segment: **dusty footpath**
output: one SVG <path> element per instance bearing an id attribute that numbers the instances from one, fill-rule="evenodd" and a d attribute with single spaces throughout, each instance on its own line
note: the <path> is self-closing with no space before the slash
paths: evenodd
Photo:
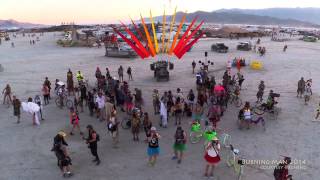
<path id="1" fill-rule="evenodd" d="M 170 72 L 170 82 L 156 82 L 153 78 L 153 73 L 150 69 L 150 64 L 154 59 L 139 60 L 139 58 L 129 59 L 108 58 L 104 56 L 104 48 L 63 48 L 55 45 L 56 37 L 52 33 L 44 35 L 34 46 L 29 45 L 29 38 L 19 36 L 13 40 L 16 48 L 11 48 L 10 42 L 3 42 L 0 46 L 0 63 L 4 67 L 4 71 L 0 73 L 0 89 L 4 88 L 7 83 L 11 85 L 14 93 L 23 101 L 40 93 L 41 85 L 47 75 L 52 83 L 56 79 L 66 80 L 66 73 L 69 67 L 75 72 L 80 69 L 90 84 L 94 84 L 94 73 L 97 66 L 104 70 L 107 66 L 111 71 L 112 75 L 116 76 L 117 69 L 121 64 L 125 69 L 130 65 L 133 69 L 133 75 L 134 81 L 130 82 L 132 88 L 137 87 L 142 88 L 145 101 L 145 109 L 153 115 L 151 97 L 152 89 L 157 88 L 162 93 L 166 90 L 175 91 L 179 86 L 186 93 L 191 88 L 195 90 L 195 78 L 191 71 L 191 60 L 204 60 L 204 52 L 209 51 L 208 61 L 212 59 L 215 63 L 214 67 L 210 67 L 210 74 L 216 76 L 217 80 L 221 80 L 226 61 L 235 57 L 245 57 L 248 61 L 261 60 L 264 64 L 264 69 L 260 71 L 254 71 L 247 67 L 243 69 L 245 79 L 241 95 L 242 101 L 249 101 L 253 103 L 256 99 L 257 87 L 261 79 L 265 81 L 266 87 L 265 96 L 270 89 L 281 94 L 279 105 L 282 110 L 277 120 L 270 120 L 266 115 L 266 132 L 260 127 L 254 127 L 249 130 L 238 130 L 236 122 L 238 109 L 231 105 L 220 122 L 219 126 L 231 135 L 234 146 L 240 150 L 240 154 L 246 159 L 255 160 L 278 160 L 283 155 L 292 157 L 296 166 L 289 171 L 296 180 L 317 180 L 320 175 L 320 149 L 319 132 L 320 122 L 312 122 L 315 112 L 316 106 L 319 102 L 320 78 L 320 43 L 310 43 L 294 40 L 287 42 L 288 48 L 286 53 L 282 53 L 283 43 L 270 41 L 268 37 L 262 39 L 262 44 L 267 50 L 266 56 L 261 58 L 254 52 L 245 52 L 237 51 L 235 47 L 239 40 L 221 40 L 213 39 L 200 41 L 195 47 L 180 60 L 173 59 L 176 68 Z M 97 180 L 101 179 L 120 180 L 154 180 L 175 179 L 194 180 L 203 179 L 204 169 L 203 149 L 201 144 L 188 144 L 185 158 L 180 165 L 171 160 L 173 139 L 175 129 L 174 122 L 170 120 L 168 129 L 161 129 L 158 125 L 159 116 L 151 116 L 153 122 L 159 130 L 162 137 L 160 141 L 161 152 L 157 164 L 152 168 L 147 166 L 147 145 L 142 142 L 133 142 L 131 134 L 129 130 L 120 129 L 120 149 L 111 149 L 111 139 L 107 132 L 105 124 L 89 117 L 87 108 L 85 112 L 80 114 L 80 123 L 83 130 L 87 124 L 92 124 L 101 136 L 98 149 L 102 162 L 100 166 L 96 166 L 91 162 L 92 157 L 87 147 L 78 134 L 67 138 L 73 162 L 73 168 L 75 175 L 72 179 L 83 180 Z M 53 138 L 59 130 L 71 131 L 66 109 L 62 110 L 57 108 L 52 99 L 50 104 L 44 107 L 44 115 L 45 119 L 40 126 L 33 127 L 29 114 L 22 113 L 22 121 L 18 126 L 11 110 L 0 104 L 0 180 L 50 180 L 63 179 L 56 165 L 56 158 L 50 150 Z M 244 180 L 268 180 L 273 179 L 273 168 L 255 166 L 244 166 Z M 302 77 L 313 79 L 313 94 L 310 104 L 306 107 L 302 99 L 296 98 L 296 91 L 297 81 Z M 216 169 L 214 179 L 225 180 L 231 180 L 236 179 L 234 172 L 222 161 Z M 210 51 L 211 44 L 219 41 L 226 44 L 231 50 L 226 54 L 218 54 Z M 189 133 L 189 125 L 190 119 L 184 118 L 183 126 Z M 140 138 L 144 140 L 144 133 L 140 133 Z"/>

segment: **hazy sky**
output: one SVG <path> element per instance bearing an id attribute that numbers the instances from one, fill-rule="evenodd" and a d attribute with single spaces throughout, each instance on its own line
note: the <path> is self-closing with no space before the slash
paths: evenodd
<path id="1" fill-rule="evenodd" d="M 62 22 L 74 22 L 78 24 L 85 23 L 103 23 L 118 22 L 118 20 L 129 20 L 129 15 L 136 20 L 141 12 L 144 16 L 149 16 L 149 10 L 152 9 L 154 15 L 158 15 L 162 14 L 165 7 L 167 13 L 172 13 L 175 6 L 177 6 L 179 11 L 184 11 L 193 12 L 198 10 L 211 11 L 223 8 L 242 8 L 251 9 L 277 7 L 320 7 L 320 0 L 170 0 L 91 0 L 0 0 L 0 19 L 14 19 L 20 21 L 47 24 L 59 24 Z"/>

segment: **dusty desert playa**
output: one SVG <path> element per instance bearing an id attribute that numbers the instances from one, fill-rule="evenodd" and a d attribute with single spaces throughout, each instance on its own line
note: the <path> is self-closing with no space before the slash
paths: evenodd
<path id="1" fill-rule="evenodd" d="M 110 68 L 112 76 L 117 76 L 117 69 L 121 64 L 125 69 L 130 65 L 133 69 L 133 75 L 134 81 L 130 82 L 131 89 L 138 87 L 142 89 L 146 109 L 162 137 L 160 141 L 161 152 L 157 164 L 152 168 L 147 166 L 146 144 L 142 142 L 133 142 L 131 134 L 129 130 L 120 129 L 120 149 L 111 148 L 111 139 L 104 124 L 89 116 L 87 108 L 80 116 L 82 130 L 88 124 L 92 124 L 100 135 L 101 139 L 97 148 L 102 162 L 100 166 L 96 166 L 91 162 L 92 158 L 88 148 L 78 134 L 67 138 L 73 162 L 73 170 L 75 174 L 71 179 L 82 180 L 165 180 L 196 180 L 207 179 L 203 177 L 205 162 L 202 144 L 192 144 L 188 143 L 185 158 L 179 165 L 171 160 L 173 139 L 175 128 L 173 120 L 169 121 L 169 128 L 163 129 L 158 126 L 159 116 L 153 116 L 151 93 L 154 88 L 159 89 L 161 94 L 166 90 L 171 90 L 175 92 L 179 86 L 186 94 L 191 88 L 196 90 L 195 77 L 191 71 L 191 60 L 204 60 L 204 52 L 209 51 L 208 60 L 213 60 L 215 64 L 209 71 L 220 83 L 228 60 L 238 57 L 244 57 L 247 61 L 260 60 L 265 64 L 263 70 L 257 71 L 246 67 L 242 70 L 245 78 L 241 95 L 243 101 L 255 102 L 258 84 L 262 79 L 266 85 L 265 97 L 270 89 L 281 94 L 278 105 L 282 109 L 277 120 L 271 120 L 266 114 L 266 132 L 260 127 L 253 127 L 249 130 L 239 130 L 236 123 L 238 108 L 232 105 L 229 106 L 219 125 L 231 135 L 231 141 L 245 159 L 260 160 L 277 160 L 282 159 L 281 155 L 289 156 L 304 163 L 299 167 L 289 170 L 295 180 L 314 180 L 319 179 L 320 157 L 320 130 L 320 122 L 313 122 L 316 107 L 319 102 L 320 82 L 320 43 L 310 43 L 297 40 L 292 40 L 285 43 L 289 46 L 287 52 L 282 52 L 284 42 L 271 42 L 269 37 L 263 38 L 261 46 L 265 46 L 267 50 L 266 56 L 262 57 L 252 51 L 236 51 L 236 44 L 240 41 L 248 41 L 249 39 L 232 40 L 226 39 L 208 39 L 202 40 L 193 47 L 192 51 L 186 54 L 182 60 L 172 59 L 176 68 L 170 72 L 170 82 L 156 82 L 150 69 L 150 64 L 154 59 L 124 59 L 104 57 L 104 48 L 64 48 L 56 45 L 57 36 L 52 33 L 47 33 L 33 46 L 29 45 L 29 38 L 20 36 L 12 39 L 15 44 L 15 48 L 11 48 L 11 42 L 3 42 L 0 46 L 0 63 L 4 67 L 4 71 L 0 73 L 0 89 L 4 88 L 8 82 L 11 86 L 14 93 L 23 101 L 40 93 L 41 86 L 46 76 L 53 82 L 56 78 L 65 81 L 68 68 L 75 74 L 77 70 L 81 70 L 89 83 L 94 84 L 95 80 L 94 73 L 98 66 L 105 72 L 106 67 Z M 66 109 L 60 110 L 51 99 L 49 105 L 44 107 L 44 120 L 40 126 L 34 127 L 28 114 L 22 113 L 21 123 L 17 124 L 11 108 L 0 104 L 0 133 L 1 137 L 0 156 L 0 180 L 52 180 L 63 179 L 56 164 L 56 157 L 51 150 L 53 138 L 60 129 L 69 132 L 71 128 Z M 268 180 L 273 179 L 273 169 L 266 169 L 256 166 L 244 166 L 244 180 Z M 301 98 L 296 98 L 297 81 L 302 77 L 313 80 L 313 95 L 310 103 L 306 106 Z M 234 173 L 223 161 L 216 169 L 214 179 L 225 180 L 237 179 Z M 221 54 L 210 52 L 210 45 L 216 42 L 224 42 L 231 50 L 226 54 Z M 189 130 L 190 118 L 183 118 L 183 128 Z M 140 133 L 141 139 L 144 138 L 144 133 Z M 234 74 L 237 69 L 231 69 Z"/>

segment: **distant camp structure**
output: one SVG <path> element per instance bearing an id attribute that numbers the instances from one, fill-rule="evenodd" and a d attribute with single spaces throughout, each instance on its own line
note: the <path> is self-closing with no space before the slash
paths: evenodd
<path id="1" fill-rule="evenodd" d="M 129 58 L 135 57 L 137 56 L 136 52 L 131 49 L 132 48 L 128 46 L 123 43 L 115 34 L 108 32 L 106 32 L 104 37 L 103 42 L 105 46 L 105 56 L 110 57 Z"/>
<path id="2" fill-rule="evenodd" d="M 57 44 L 62 46 L 65 47 L 92 47 L 99 46 L 101 42 L 93 33 L 93 31 L 89 29 L 80 29 L 78 30 L 74 28 L 70 28 L 72 29 L 65 29 L 63 35 L 63 37 L 57 41 Z"/>

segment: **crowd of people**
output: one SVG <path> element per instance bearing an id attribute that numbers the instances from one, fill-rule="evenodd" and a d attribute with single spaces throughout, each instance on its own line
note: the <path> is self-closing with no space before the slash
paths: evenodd
<path id="1" fill-rule="evenodd" d="M 111 137 L 113 148 L 119 148 L 119 131 L 121 120 L 119 120 L 119 113 L 125 113 L 130 119 L 129 123 L 134 141 L 140 141 L 140 129 L 144 130 L 145 141 L 147 144 L 147 154 L 149 158 L 148 164 L 152 167 L 156 164 L 157 158 L 160 152 L 160 146 L 159 142 L 161 139 L 160 131 L 155 127 L 155 122 L 150 120 L 149 113 L 144 109 L 145 103 L 143 93 L 141 89 L 137 88 L 132 89 L 129 85 L 129 81 L 133 80 L 131 67 L 127 67 L 128 81 L 125 81 L 123 75 L 124 68 L 121 66 L 117 69 L 118 74 L 118 78 L 112 76 L 107 67 L 105 76 L 98 66 L 95 73 L 96 83 L 92 88 L 85 79 L 83 74 L 79 70 L 75 76 L 77 81 L 75 84 L 73 72 L 69 69 L 66 76 L 66 85 L 57 78 L 55 83 L 54 92 L 61 102 L 59 108 L 65 108 L 64 97 L 72 97 L 72 107 L 68 107 L 71 128 L 70 135 L 74 135 L 76 129 L 89 148 L 94 158 L 93 162 L 98 166 L 101 162 L 98 152 L 98 144 L 100 140 L 100 136 L 91 124 L 86 126 L 88 136 L 84 137 L 85 133 L 81 130 L 80 121 L 81 113 L 87 108 L 90 115 L 95 116 L 97 120 L 105 123 Z M 196 76 L 196 92 L 192 89 L 188 90 L 185 95 L 181 88 L 177 88 L 175 92 L 169 90 L 162 93 L 157 89 L 153 90 L 152 97 L 153 113 L 159 117 L 159 126 L 166 129 L 170 118 L 176 127 L 176 131 L 174 135 L 173 154 L 172 160 L 177 160 L 178 164 L 182 163 L 187 142 L 187 133 L 181 126 L 187 123 L 185 119 L 192 118 L 192 124 L 196 123 L 200 123 L 204 120 L 206 125 L 211 132 L 217 129 L 231 98 L 239 98 L 242 89 L 242 85 L 245 80 L 240 67 L 233 75 L 229 66 L 224 73 L 222 82 L 218 84 L 214 76 L 210 76 L 206 69 L 201 69 Z M 68 144 L 64 138 L 68 135 L 64 131 L 61 131 L 55 136 L 52 150 L 55 154 L 58 161 L 58 165 L 61 170 L 64 177 L 71 177 L 73 174 L 71 170 L 72 160 L 68 152 Z M 205 169 L 204 175 L 209 177 L 214 175 L 214 168 L 220 161 L 220 142 L 218 138 L 214 137 L 206 144 L 204 158 L 207 163 Z M 39 110 L 32 112 L 33 116 L 33 123 L 37 125 L 36 120 L 37 116 L 43 120 L 41 106 L 50 104 L 52 93 L 51 95 L 52 84 L 47 76 L 42 85 L 41 91 L 44 99 L 44 104 L 38 94 L 35 98 L 29 98 L 28 102 L 38 105 Z M 20 123 L 20 108 L 23 106 L 21 101 L 15 96 L 11 99 L 12 91 L 9 83 L 3 91 L 4 97 L 4 103 L 7 101 L 13 104 L 14 114 L 18 118 L 17 122 Z M 246 102 L 244 106 L 240 108 L 238 118 L 250 128 L 249 120 L 252 120 L 252 108 L 249 102 Z M 298 96 L 305 92 L 309 87 L 311 92 L 311 80 L 304 82 L 303 77 L 298 84 Z M 257 102 L 262 102 L 266 86 L 262 80 L 258 86 L 257 98 Z M 266 106 L 271 109 L 276 103 L 274 96 L 275 93 L 271 90 L 267 99 Z M 193 74 L 195 67 L 192 63 Z"/>

